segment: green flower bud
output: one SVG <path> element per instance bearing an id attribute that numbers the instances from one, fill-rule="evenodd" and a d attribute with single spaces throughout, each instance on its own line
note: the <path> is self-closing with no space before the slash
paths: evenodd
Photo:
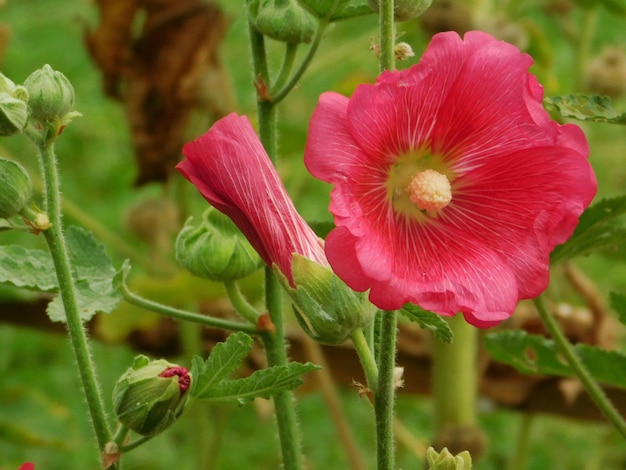
<path id="1" fill-rule="evenodd" d="M 187 369 L 171 364 L 163 359 L 151 361 L 148 357 L 141 355 L 136 357 L 132 366 L 120 378 L 115 385 L 113 392 L 113 403 L 118 420 L 125 426 L 143 436 L 153 436 L 160 433 L 175 422 L 178 417 L 183 413 L 188 397 L 186 393 L 191 383 L 191 376 Z"/>
<path id="2" fill-rule="evenodd" d="M 24 128 L 26 124 L 28 115 L 28 108 L 27 104 L 28 98 L 28 93 L 25 87 L 17 85 L 7 77 L 0 73 L 0 136 L 9 136 L 21 132 Z"/>
<path id="3" fill-rule="evenodd" d="M 39 122 L 48 122 L 58 120 L 62 120 L 73 110 L 75 97 L 73 88 L 70 82 L 61 72 L 53 70 L 47 63 L 44 67 L 34 72 L 28 77 L 24 83 L 29 95 L 29 106 L 31 118 Z"/>
<path id="4" fill-rule="evenodd" d="M 294 253 L 292 257 L 292 270 L 295 289 L 278 269 L 274 270 L 282 284 L 293 300 L 296 317 L 303 330 L 315 341 L 326 344 L 339 344 L 347 340 L 356 328 L 366 326 L 372 319 L 377 308 L 367 300 L 367 293 L 359 293 L 352 290 L 327 267 L 298 254 Z"/>
<path id="5" fill-rule="evenodd" d="M 26 124 L 28 116 L 28 110 L 27 103 L 20 99 L 15 98 L 6 92 L 0 92 L 0 136 L 9 136 L 21 132 L 24 128 Z"/>
<path id="6" fill-rule="evenodd" d="M 230 218 L 213 208 L 205 211 L 199 224 L 195 225 L 193 219 L 189 218 L 176 239 L 176 257 L 179 263 L 196 276 L 216 281 L 225 281 L 241 279 L 258 270 L 262 266 L 262 261 L 257 253 Z"/>
<path id="7" fill-rule="evenodd" d="M 9 218 L 19 213 L 26 205 L 30 200 L 32 196 L 32 187 L 30 177 L 24 168 L 17 162 L 1 157 L 0 158 L 0 218 Z"/>
<path id="8" fill-rule="evenodd" d="M 468 451 L 464 451 L 454 456 L 445 448 L 438 454 L 432 447 L 428 447 L 426 454 L 426 458 L 428 465 L 428 470 L 470 470 L 472 467 L 472 463 L 470 454 Z"/>
<path id="9" fill-rule="evenodd" d="M 315 23 L 313 18 L 303 7 L 298 4 L 296 0 L 250 0 L 248 6 L 249 16 L 259 32 L 271 38 L 288 43 L 306 43 L 310 42 L 315 31 Z"/>
<path id="10" fill-rule="evenodd" d="M 394 3 L 394 16 L 396 20 L 400 22 L 409 20 L 420 16 L 429 8 L 432 3 L 432 0 L 396 0 Z M 368 5 L 377 13 L 379 10 L 379 0 L 367 0 Z"/>

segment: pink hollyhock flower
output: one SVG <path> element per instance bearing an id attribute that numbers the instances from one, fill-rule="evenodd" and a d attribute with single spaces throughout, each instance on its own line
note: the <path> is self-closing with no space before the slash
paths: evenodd
<path id="1" fill-rule="evenodd" d="M 35 468 L 35 467 L 34 463 L 30 462 L 26 462 L 20 466 L 19 470 L 34 470 Z"/>
<path id="2" fill-rule="evenodd" d="M 311 120 L 304 161 L 312 175 L 334 185 L 330 210 L 334 215 L 336 227 L 326 239 L 326 254 L 333 269 L 353 290 L 370 291 L 370 300 L 382 309 L 397 309 L 409 302 L 443 315 L 463 312 L 468 322 L 480 327 L 488 327 L 510 316 L 519 299 L 535 297 L 546 288 L 549 278 L 549 254 L 554 247 L 570 238 L 580 215 L 596 193 L 597 183 L 587 160 L 588 145 L 582 131 L 574 125 L 560 125 L 552 121 L 542 107 L 543 89 L 528 71 L 533 59 L 516 48 L 477 30 L 461 38 L 453 32 L 435 35 L 420 63 L 407 70 L 383 73 L 374 85 L 360 85 L 350 99 L 332 92 L 322 94 Z"/>
<path id="3" fill-rule="evenodd" d="M 257 251 L 267 265 L 276 264 L 282 273 L 293 283 L 292 268 L 292 254 L 297 253 L 322 265 L 328 266 L 321 241 L 297 212 L 267 154 L 246 117 L 230 114 L 216 123 L 208 132 L 182 147 L 186 159 L 177 165 L 177 169 L 195 186 L 209 203 L 232 219 Z"/>

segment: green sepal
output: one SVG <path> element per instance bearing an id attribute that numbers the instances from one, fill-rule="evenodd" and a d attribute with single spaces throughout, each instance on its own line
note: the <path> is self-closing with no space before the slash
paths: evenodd
<path id="1" fill-rule="evenodd" d="M 352 290 L 338 277 L 329 268 L 298 254 L 294 252 L 292 259 L 293 287 L 279 270 L 274 269 L 279 280 L 292 299 L 297 320 L 305 332 L 315 341 L 326 344 L 340 344 L 348 339 L 354 330 L 370 323 L 376 310 L 375 306 L 368 301 L 366 293 L 359 293 Z"/>

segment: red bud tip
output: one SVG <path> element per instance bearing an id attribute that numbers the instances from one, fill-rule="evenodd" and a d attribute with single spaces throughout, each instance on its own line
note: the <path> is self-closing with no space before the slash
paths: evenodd
<path id="1" fill-rule="evenodd" d="M 158 376 L 166 378 L 175 376 L 179 376 L 179 386 L 181 393 L 185 393 L 189 387 L 191 382 L 191 377 L 188 372 L 186 368 L 180 366 L 176 366 L 167 369 Z"/>

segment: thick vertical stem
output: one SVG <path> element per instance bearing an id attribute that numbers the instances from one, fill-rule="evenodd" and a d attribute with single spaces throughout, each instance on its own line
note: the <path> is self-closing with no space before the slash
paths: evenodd
<path id="1" fill-rule="evenodd" d="M 397 325 L 397 312 L 393 311 L 382 312 L 380 352 L 378 359 L 378 385 L 375 391 L 374 401 L 377 443 L 377 470 L 395 470 L 395 444 L 393 427 L 394 419 L 395 393 L 395 368 Z"/>
<path id="2" fill-rule="evenodd" d="M 58 172 L 52 143 L 46 143 L 40 147 L 42 168 L 44 173 L 46 206 L 52 227 L 43 232 L 51 253 L 57 276 L 62 300 L 65 309 L 68 332 L 76 359 L 82 384 L 95 432 L 100 452 L 104 449 L 106 444 L 111 438 L 100 389 L 96 377 L 95 370 L 86 333 L 79 313 L 75 288 L 72 277 L 68 251 L 63 237 Z"/>
<path id="3" fill-rule="evenodd" d="M 380 59 L 379 63 L 381 71 L 390 70 L 395 70 L 395 52 L 394 54 L 395 38 L 394 11 L 394 0 L 381 0 L 380 3 L 380 49 Z"/>

